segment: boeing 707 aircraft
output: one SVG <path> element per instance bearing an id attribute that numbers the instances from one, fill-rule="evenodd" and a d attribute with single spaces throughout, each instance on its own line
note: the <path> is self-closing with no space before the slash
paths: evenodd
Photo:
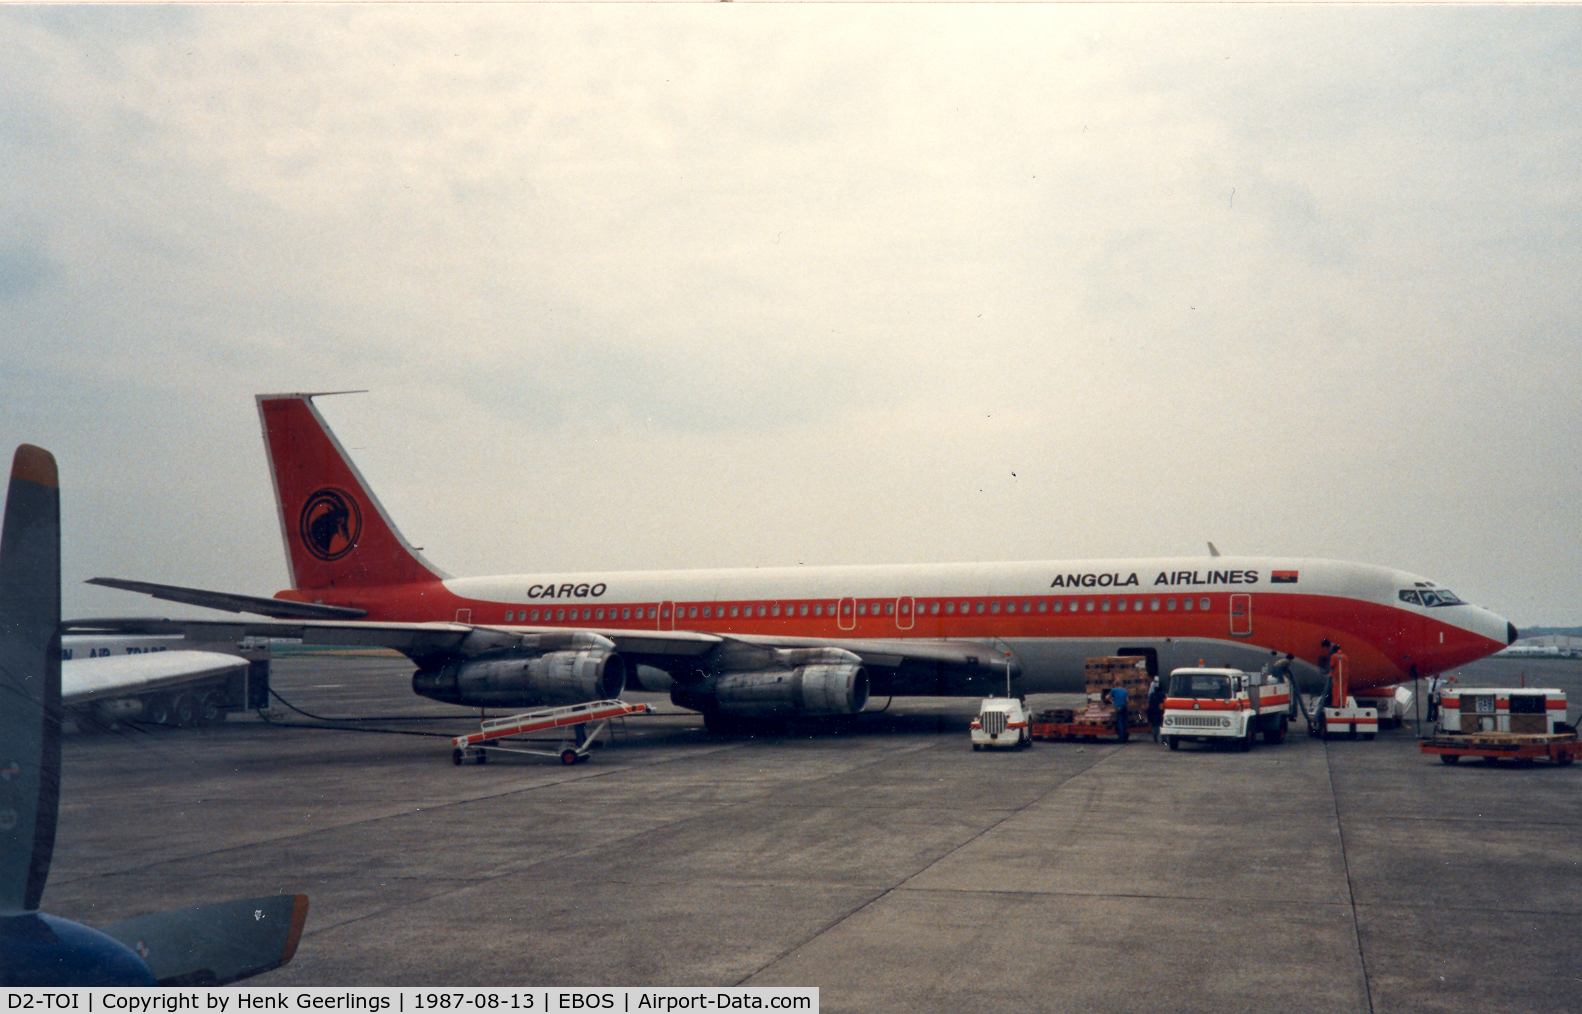
<path id="1" fill-rule="evenodd" d="M 670 692 L 673 702 L 701 712 L 712 729 L 751 719 L 860 713 L 871 695 L 985 695 L 1008 687 L 1017 694 L 1081 691 L 1086 657 L 1135 654 L 1155 673 L 1201 661 L 1256 670 L 1275 653 L 1291 653 L 1312 675 L 1328 642 L 1345 647 L 1357 691 L 1386 687 L 1453 668 L 1500 650 L 1517 637 L 1513 624 L 1425 577 L 1377 566 L 1318 559 L 1232 556 L 956 564 L 519 574 L 456 579 L 439 570 L 402 536 L 312 402 L 315 394 L 258 395 L 257 400 L 293 586 L 270 599 L 111 579 L 94 581 L 172 600 L 275 618 L 241 623 L 178 621 L 140 630 L 214 637 L 215 631 L 394 647 L 413 660 L 415 693 L 463 706 L 529 707 L 615 697 L 628 685 Z"/>

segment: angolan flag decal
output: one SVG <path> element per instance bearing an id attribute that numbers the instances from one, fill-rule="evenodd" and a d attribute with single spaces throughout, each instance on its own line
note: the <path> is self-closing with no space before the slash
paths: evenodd
<path id="1" fill-rule="evenodd" d="M 1271 572 L 1271 583 L 1297 583 L 1299 572 L 1294 570 L 1276 570 Z"/>

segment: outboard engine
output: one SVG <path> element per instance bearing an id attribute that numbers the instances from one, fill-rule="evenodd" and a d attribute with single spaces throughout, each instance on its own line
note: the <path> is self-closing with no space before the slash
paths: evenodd
<path id="1" fill-rule="evenodd" d="M 565 705 L 618 698 L 625 688 L 627 668 L 621 656 L 610 648 L 584 648 L 537 654 L 506 652 L 453 660 L 438 667 L 420 670 L 413 675 L 413 689 L 416 694 L 452 704 L 483 707 L 535 707 Z"/>

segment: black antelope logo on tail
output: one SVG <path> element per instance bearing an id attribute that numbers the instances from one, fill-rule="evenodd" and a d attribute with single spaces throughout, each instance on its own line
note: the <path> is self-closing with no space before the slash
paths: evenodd
<path id="1" fill-rule="evenodd" d="M 299 525 L 300 536 L 305 547 L 316 557 L 325 561 L 334 561 L 346 555 L 355 547 L 360 536 L 362 523 L 360 511 L 354 499 L 342 490 L 325 487 L 309 495 L 301 511 Z"/>

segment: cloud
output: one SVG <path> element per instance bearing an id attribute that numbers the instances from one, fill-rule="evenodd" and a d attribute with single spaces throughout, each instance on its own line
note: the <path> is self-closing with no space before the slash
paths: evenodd
<path id="1" fill-rule="evenodd" d="M 334 409 L 407 528 L 458 574 L 539 564 L 622 566 L 1195 552 L 1207 536 L 1249 551 L 1321 552 L 1483 581 L 1490 606 L 1564 613 L 1581 589 L 1557 499 L 1577 493 L 1575 356 L 1580 22 L 1571 9 L 1103 7 L 260 7 L 5 8 L 0 192 L 14 215 L 0 237 L 0 392 L 107 480 L 87 518 L 125 520 L 94 543 L 130 576 L 268 592 L 281 578 L 250 397 L 257 390 L 374 388 Z M 175 539 L 175 521 L 242 499 L 250 505 L 232 540 L 148 561 L 120 530 Z M 183 495 L 125 492 L 160 475 Z"/>

